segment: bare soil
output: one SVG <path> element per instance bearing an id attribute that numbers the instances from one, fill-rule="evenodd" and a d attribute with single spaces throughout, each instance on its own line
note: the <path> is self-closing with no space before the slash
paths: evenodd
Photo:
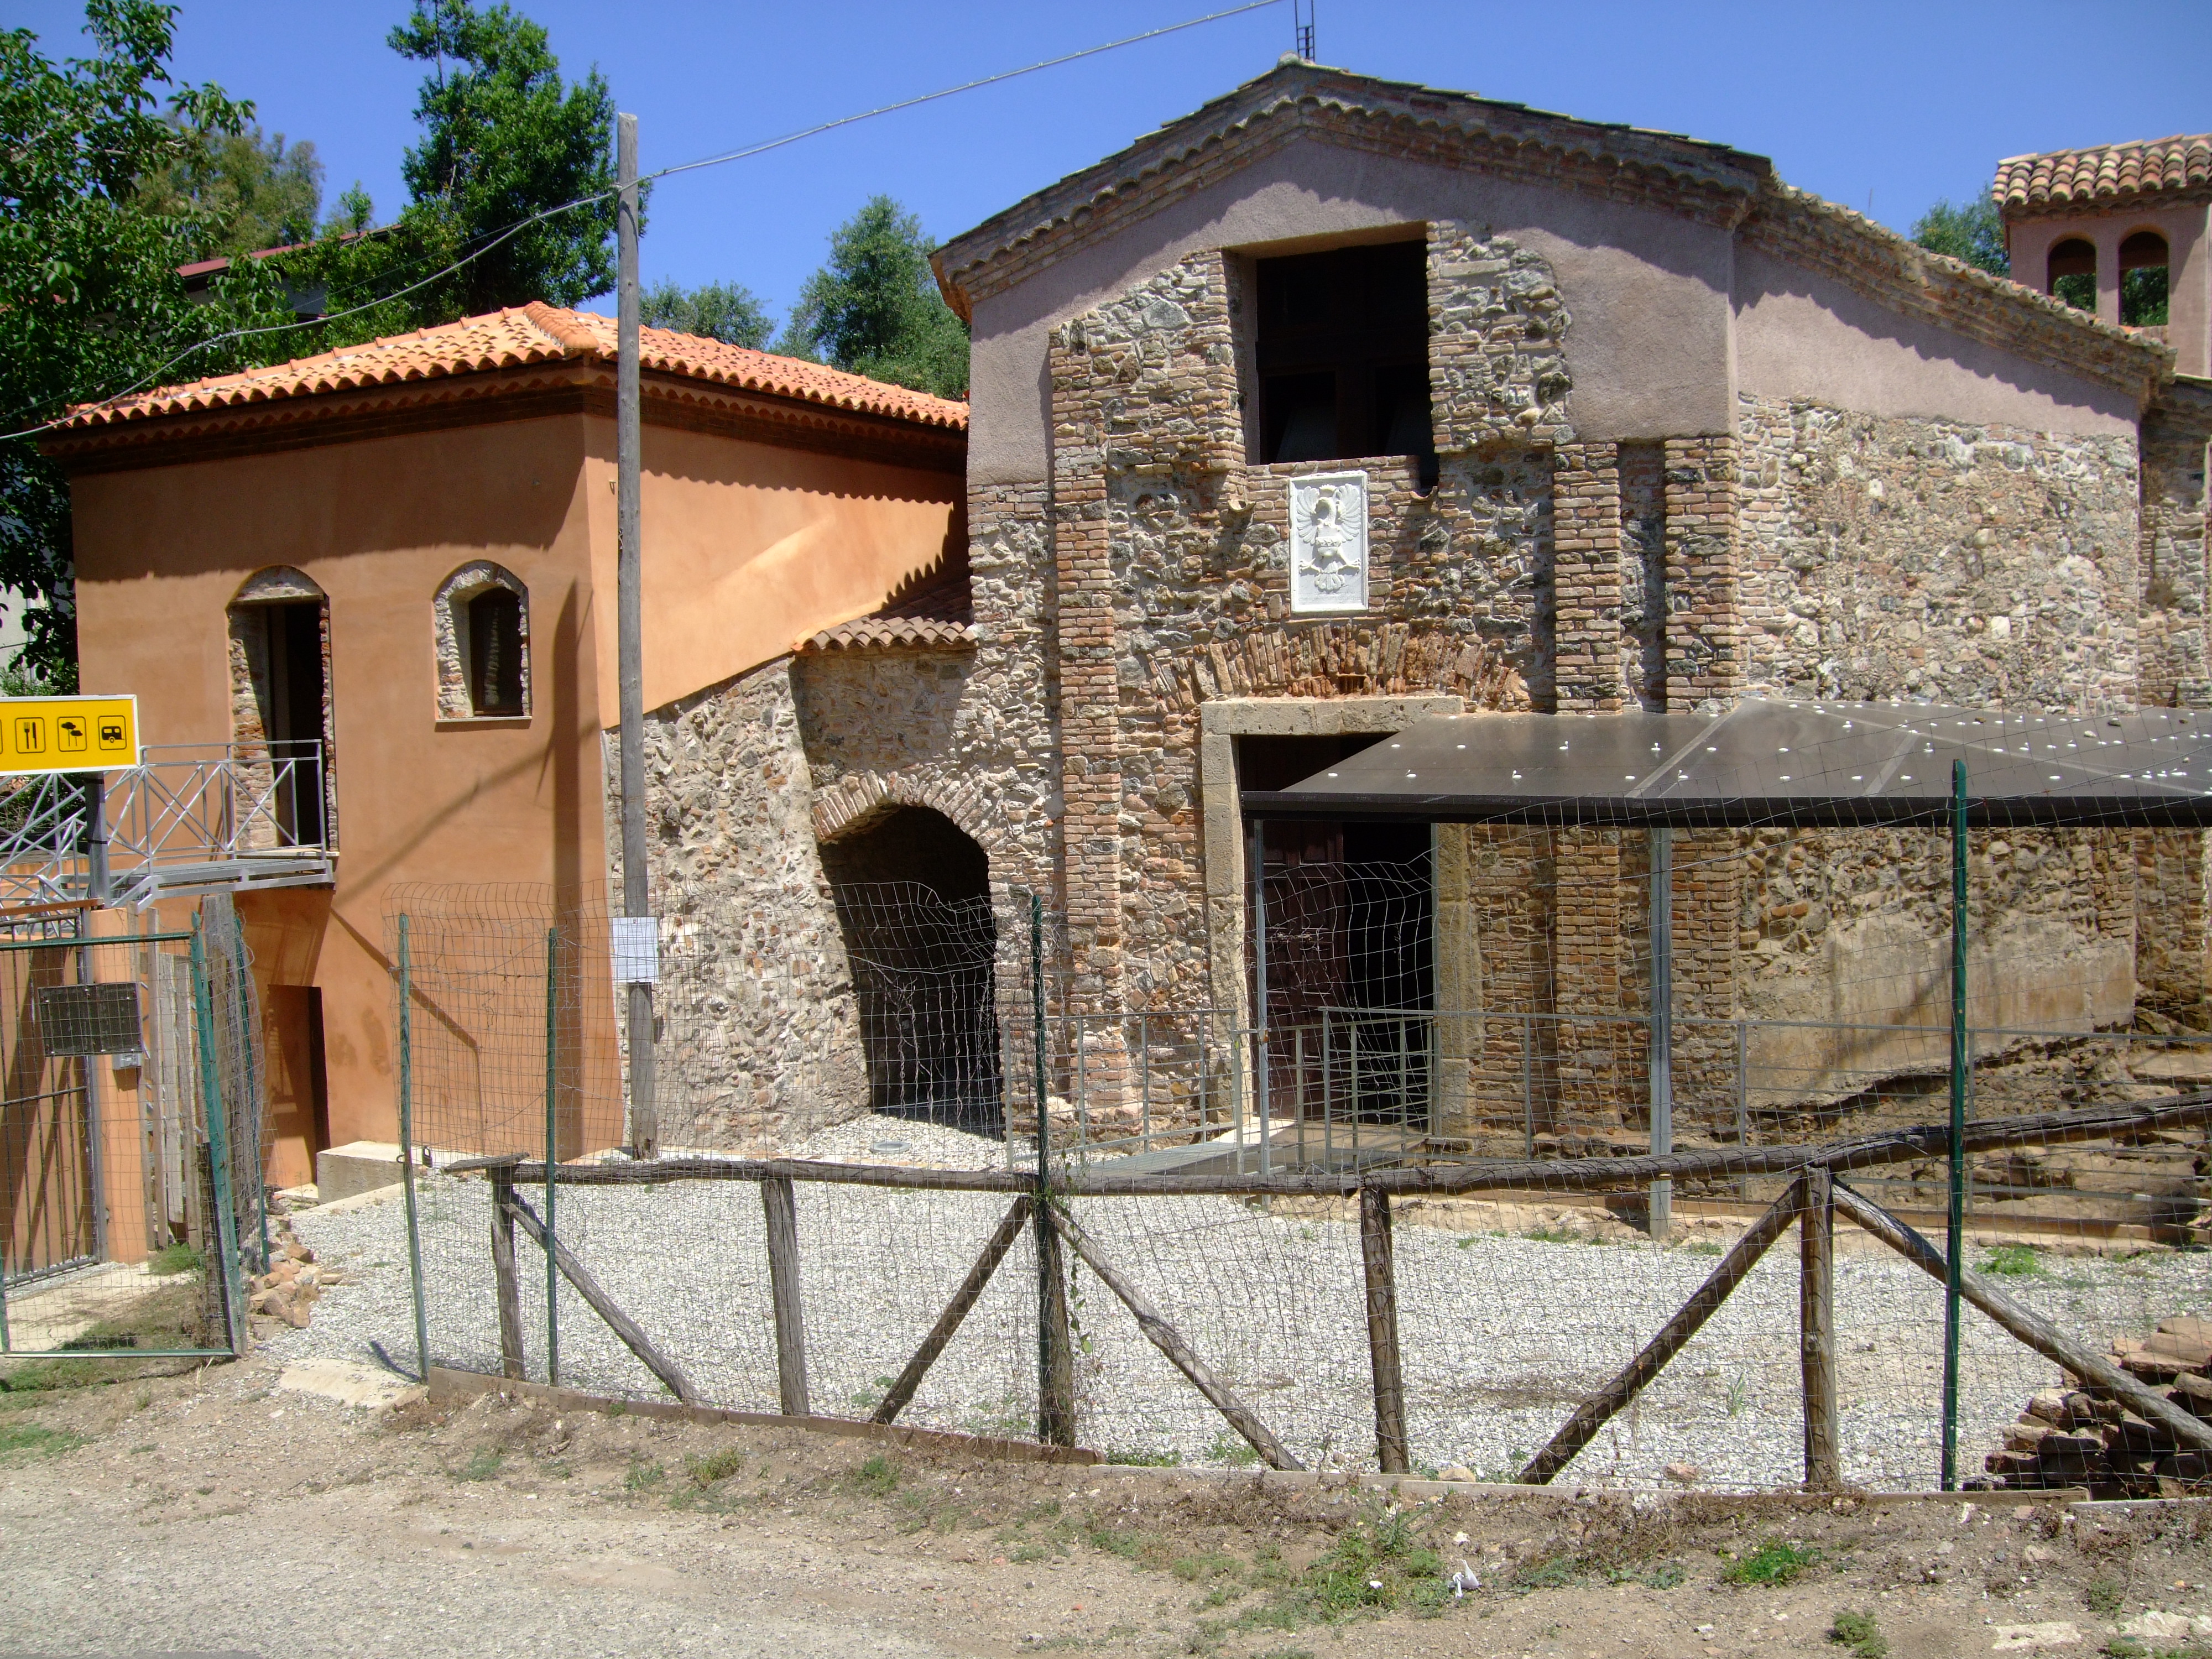
<path id="1" fill-rule="evenodd" d="M 1056 1650 L 1237 1659 L 1445 1655 L 1616 1656 L 1873 1652 L 1833 1638 L 1839 1613 L 1863 1613 L 1895 1659 L 2044 1649 L 2094 1655 L 2144 1611 L 2212 1612 L 2212 1507 L 2179 1504 L 2131 1512 L 1826 1498 L 1611 1494 L 1594 1499 L 1458 1492 L 1432 1501 L 1228 1475 L 1042 1466 L 850 1442 L 790 1431 L 668 1424 L 489 1398 L 449 1411 L 419 1401 L 376 1413 L 277 1388 L 278 1366 L 262 1359 L 165 1376 L 94 1362 L 16 1371 L 0 1401 L 0 1654 L 222 1650 L 258 1654 L 1009 1655 Z M 1455 1596 L 1445 1580 L 1464 1568 L 1480 1585 Z"/>

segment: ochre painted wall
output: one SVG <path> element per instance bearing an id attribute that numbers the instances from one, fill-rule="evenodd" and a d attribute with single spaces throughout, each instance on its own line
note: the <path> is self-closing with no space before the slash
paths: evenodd
<path id="1" fill-rule="evenodd" d="M 396 1051 L 384 908 L 393 883 L 526 883 L 587 890 L 606 880 L 600 732 L 616 720 L 615 513 L 611 421 L 578 413 L 79 476 L 73 483 L 82 684 L 138 696 L 145 744 L 222 744 L 232 738 L 227 606 L 243 581 L 271 565 L 300 568 L 328 594 L 338 851 L 336 889 L 250 895 L 240 905 L 263 984 L 320 988 L 330 1141 L 397 1139 Z M 867 612 L 907 575 L 935 562 L 957 520 L 958 474 L 912 470 L 647 426 L 643 501 L 647 706 L 674 701 L 783 653 L 801 635 Z M 438 720 L 432 595 L 457 566 L 481 558 L 504 565 L 529 588 L 532 714 L 526 720 Z M 308 1152 L 295 1110 L 271 1174 L 296 1180 Z"/>

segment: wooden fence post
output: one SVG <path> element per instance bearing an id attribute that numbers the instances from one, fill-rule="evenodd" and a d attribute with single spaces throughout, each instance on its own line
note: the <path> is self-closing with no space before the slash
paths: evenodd
<path id="1" fill-rule="evenodd" d="M 1048 1188 L 1041 1191 L 1034 1206 L 1035 1243 L 1037 1250 L 1040 1298 L 1041 1395 L 1039 1404 L 1039 1439 L 1042 1443 L 1068 1447 L 1076 1444 L 1073 1340 L 1068 1308 L 1066 1269 L 1061 1235 Z"/>
<path id="2" fill-rule="evenodd" d="M 1833 1301 L 1833 1192 L 1832 1171 L 1821 1165 L 1806 1170 L 1802 1187 L 1804 1200 L 1801 1216 L 1801 1359 L 1803 1395 L 1805 1487 L 1809 1491 L 1835 1490 L 1841 1485 Z"/>
<path id="3" fill-rule="evenodd" d="M 1395 1287 L 1390 1201 L 1388 1193 L 1363 1185 L 1359 1196 L 1360 1227 L 1379 1468 L 1383 1474 L 1409 1473 Z"/>
<path id="4" fill-rule="evenodd" d="M 769 1176 L 759 1183 L 765 1221 L 775 1332 L 781 1412 L 784 1416 L 810 1417 L 794 1190 L 789 1177 Z"/>
<path id="5" fill-rule="evenodd" d="M 525 1378 L 521 1322 L 514 1243 L 514 1218 L 513 1205 L 513 1165 L 495 1166 L 489 1172 L 491 1193 L 491 1251 L 495 1272 L 502 1376 L 519 1380 Z"/>

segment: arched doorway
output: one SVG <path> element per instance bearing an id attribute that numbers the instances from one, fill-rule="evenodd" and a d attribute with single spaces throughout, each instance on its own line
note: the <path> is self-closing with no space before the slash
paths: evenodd
<path id="1" fill-rule="evenodd" d="M 996 1136 L 1003 1134 L 1001 1062 L 995 1011 L 995 925 L 989 893 L 988 856 L 979 845 L 942 814 L 908 805 L 820 848 L 852 971 L 873 1110 Z"/>

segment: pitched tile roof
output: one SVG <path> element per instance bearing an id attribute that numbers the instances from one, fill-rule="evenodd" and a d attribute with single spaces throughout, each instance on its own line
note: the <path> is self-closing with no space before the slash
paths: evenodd
<path id="1" fill-rule="evenodd" d="M 534 303 L 286 362 L 82 406 L 58 424 L 61 431 L 83 431 L 136 421 L 563 361 L 615 362 L 617 324 L 611 317 Z M 933 428 L 965 430 L 969 406 L 816 364 L 672 331 L 647 328 L 640 331 L 642 369 Z"/>
<path id="2" fill-rule="evenodd" d="M 2011 209 L 2077 206 L 2142 196 L 2212 187 L 2212 135 L 2198 134 L 2009 158 L 1999 163 L 1993 194 L 2002 207 Z"/>
<path id="3" fill-rule="evenodd" d="M 871 615 L 817 632 L 799 643 L 801 652 L 828 653 L 902 649 L 957 650 L 974 646 L 978 639 L 972 623 L 971 574 L 963 541 L 938 565 L 908 580 Z"/>

